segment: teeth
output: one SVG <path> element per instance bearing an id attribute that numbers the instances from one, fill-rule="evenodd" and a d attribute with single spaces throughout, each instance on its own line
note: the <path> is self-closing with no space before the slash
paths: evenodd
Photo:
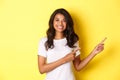
<path id="1" fill-rule="evenodd" d="M 59 29 L 60 27 L 60 29 L 64 27 L 60 26 L 58 26 Z"/>

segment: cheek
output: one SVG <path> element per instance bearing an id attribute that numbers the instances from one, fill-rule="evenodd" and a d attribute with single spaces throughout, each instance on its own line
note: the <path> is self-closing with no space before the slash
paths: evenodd
<path id="1" fill-rule="evenodd" d="M 62 23 L 66 26 L 66 22 Z"/>
<path id="2" fill-rule="evenodd" d="M 55 27 L 56 23 L 57 22 L 53 22 L 53 27 Z"/>
<path id="3" fill-rule="evenodd" d="M 68 24 L 65 23 L 63 24 L 66 29 L 66 25 Z"/>

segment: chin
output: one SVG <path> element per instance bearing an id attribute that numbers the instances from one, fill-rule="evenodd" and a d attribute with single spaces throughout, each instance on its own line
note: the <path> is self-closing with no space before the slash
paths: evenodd
<path id="1" fill-rule="evenodd" d="M 59 30 L 55 32 L 63 33 L 65 31 L 63 30 Z"/>

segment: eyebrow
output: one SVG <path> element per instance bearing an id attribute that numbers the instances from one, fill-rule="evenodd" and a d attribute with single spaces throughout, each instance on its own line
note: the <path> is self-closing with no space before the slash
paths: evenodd
<path id="1" fill-rule="evenodd" d="M 60 19 L 56 17 L 55 17 L 54 19 Z M 63 20 L 66 20 L 64 17 Z"/>

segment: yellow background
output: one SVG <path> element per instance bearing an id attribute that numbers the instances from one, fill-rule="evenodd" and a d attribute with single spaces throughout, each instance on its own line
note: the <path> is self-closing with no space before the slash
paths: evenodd
<path id="1" fill-rule="evenodd" d="M 41 75 L 38 70 L 37 60 L 37 56 L 38 42 L 40 38 L 46 35 L 46 31 L 48 27 L 48 21 L 50 16 L 55 9 L 59 8 L 63 8 L 67 9 L 70 14 L 71 14 L 75 24 L 75 30 L 77 34 L 78 34 L 80 38 L 81 54 L 81 58 L 85 57 L 89 54 L 96 44 L 100 42 L 104 37 L 108 38 L 105 43 L 105 50 L 94 58 L 82 71 L 78 72 L 75 71 L 75 75 L 77 78 L 77 80 L 120 80 L 120 63 L 119 65 L 120 58 L 120 38 L 119 33 L 120 35 L 120 1 L 118 0 L 0 0 L 0 80 L 42 80 L 45 76 L 45 74 Z"/>

